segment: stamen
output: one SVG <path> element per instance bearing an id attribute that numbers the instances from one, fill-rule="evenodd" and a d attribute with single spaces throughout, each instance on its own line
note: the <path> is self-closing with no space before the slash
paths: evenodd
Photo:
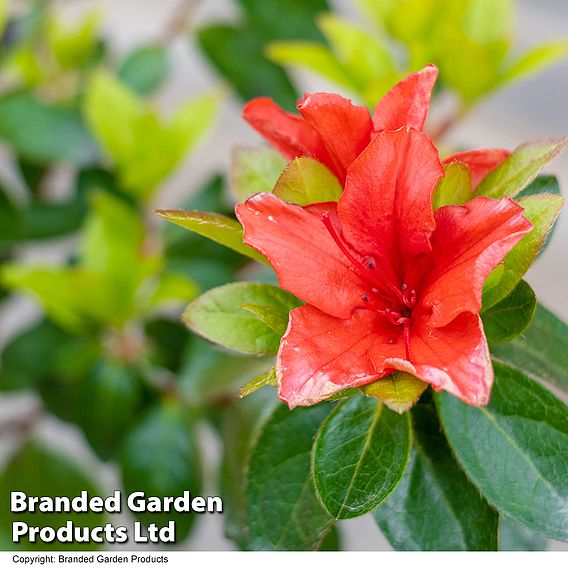
<path id="1" fill-rule="evenodd" d="M 367 303 L 368 301 L 369 303 L 369 299 L 367 295 L 366 294 L 362 294 L 361 297 L 362 300 Z"/>
<path id="2" fill-rule="evenodd" d="M 406 358 L 409 362 L 413 358 L 411 357 L 410 342 L 410 335 L 411 319 L 407 318 L 403 325 L 403 331 L 405 346 Z"/>
<path id="3" fill-rule="evenodd" d="M 358 260 L 354 257 L 345 244 L 342 239 L 336 231 L 332 223 L 328 213 L 323 213 L 321 218 L 324 224 L 330 235 L 341 251 L 353 265 L 359 268 L 363 268 Z"/>

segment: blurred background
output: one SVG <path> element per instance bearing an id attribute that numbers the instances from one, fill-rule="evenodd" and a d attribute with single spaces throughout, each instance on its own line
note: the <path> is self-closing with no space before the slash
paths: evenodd
<path id="1" fill-rule="evenodd" d="M 251 270 L 240 256 L 159 220 L 152 213 L 153 208 L 189 208 L 230 213 L 237 198 L 231 183 L 231 154 L 236 146 L 261 144 L 260 138 L 240 119 L 243 103 L 254 96 L 269 95 L 290 111 L 303 91 L 335 90 L 369 106 L 404 75 L 432 61 L 440 67 L 441 77 L 428 124 L 442 150 L 482 147 L 514 148 L 525 140 L 568 135 L 568 4 L 562 0 L 475 1 L 283 0 L 88 0 L 50 1 L 0 0 L 0 23 L 3 33 L 0 64 L 0 291 L 0 493 L 3 498 L 16 481 L 39 494 L 73 494 L 86 487 L 105 495 L 117 488 L 167 496 L 190 487 L 195 494 L 222 495 L 230 509 L 227 514 L 178 519 L 179 548 L 190 550 L 230 550 L 243 546 L 241 455 L 265 400 L 239 403 L 234 396 L 238 387 L 270 366 L 270 361 L 244 358 L 217 350 L 189 334 L 179 321 L 184 306 L 202 290 L 236 279 L 271 277 Z M 568 216 L 563 214 L 550 245 L 526 276 L 542 303 L 567 320 Z M 370 516 L 340 523 L 341 546 L 347 550 L 380 550 L 389 548 Z M 550 168 L 563 188 L 568 186 L 568 154 L 562 155 Z M 3 506 L 0 515 L 0 549 L 10 548 L 10 518 Z M 99 524 L 101 519 L 82 517 L 81 524 Z M 384 6 L 403 6 L 390 13 Z M 553 550 L 567 545 L 550 543 Z"/>

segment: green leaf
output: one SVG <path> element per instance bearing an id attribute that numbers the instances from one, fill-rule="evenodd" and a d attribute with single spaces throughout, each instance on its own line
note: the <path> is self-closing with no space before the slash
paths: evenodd
<path id="1" fill-rule="evenodd" d="M 83 329 L 88 325 L 78 297 L 80 282 L 64 269 L 55 268 L 30 267 L 13 263 L 4 265 L 0 273 L 1 283 L 8 288 L 30 294 L 40 302 L 47 316 L 64 328 L 76 331 Z"/>
<path id="2" fill-rule="evenodd" d="M 286 74 L 281 68 L 268 60 L 263 53 L 265 42 L 262 33 L 262 28 L 249 24 L 245 24 L 239 27 L 224 25 L 214 25 L 200 29 L 197 35 L 200 47 L 210 62 L 229 82 L 239 95 L 242 100 L 247 101 L 257 96 L 269 96 L 282 106 L 291 110 L 296 106 L 297 94 Z M 235 65 L 237 59 L 239 64 Z"/>
<path id="3" fill-rule="evenodd" d="M 393 77 L 396 72 L 395 60 L 388 48 L 377 40 L 376 36 L 371 35 L 359 27 L 330 13 L 320 15 L 318 19 L 318 26 L 322 31 L 329 43 L 335 55 L 358 85 L 363 87 L 374 81 L 387 77 Z M 377 101 L 369 101 L 373 106 Z"/>
<path id="4" fill-rule="evenodd" d="M 348 89 L 352 91 L 356 91 L 356 85 L 341 64 L 327 47 L 319 43 L 304 41 L 287 41 L 285 42 L 274 42 L 269 45 L 266 50 L 268 58 L 278 64 L 311 71 L 324 78 L 340 86 Z"/>
<path id="5" fill-rule="evenodd" d="M 257 316 L 240 306 L 247 304 L 275 309 L 284 312 L 298 307 L 299 302 L 295 297 L 278 287 L 268 284 L 237 282 L 208 291 L 188 306 L 183 317 L 185 323 L 193 331 L 214 342 L 229 348 L 246 353 L 262 355 L 277 353 L 281 336 Z"/>
<path id="6" fill-rule="evenodd" d="M 138 373 L 125 364 L 108 360 L 99 360 L 93 367 L 91 371 L 78 385 L 77 401 L 80 411 L 77 422 L 85 434 L 88 442 L 100 457 L 105 460 L 113 457 L 126 432 L 133 423 L 137 414 L 142 408 L 144 400 L 141 379 Z"/>
<path id="7" fill-rule="evenodd" d="M 53 238 L 68 234 L 79 230 L 87 212 L 87 207 L 86 203 L 78 199 L 71 199 L 63 202 L 31 202 L 28 207 L 22 211 L 22 219 L 21 238 L 24 240 L 35 240 Z"/>
<path id="8" fill-rule="evenodd" d="M 531 531 L 526 528 L 501 515 L 499 522 L 499 550 L 504 551 L 543 551 L 547 549 L 547 542 L 546 538 L 539 534 Z"/>
<path id="9" fill-rule="evenodd" d="M 532 230 L 526 235 L 521 240 L 507 255 L 502 263 L 495 268 L 490 274 L 484 285 L 483 292 L 483 307 L 485 311 L 511 293 L 531 265 L 544 243 L 562 207 L 564 201 L 561 196 L 551 195 L 536 195 L 521 198 L 518 202 L 524 209 L 523 215 L 533 224 Z"/>
<path id="10" fill-rule="evenodd" d="M 553 65 L 568 55 L 568 42 L 564 41 L 555 41 L 536 46 L 528 50 L 512 63 L 504 72 L 502 78 L 502 83 L 507 83 L 527 77 L 536 73 L 545 68 Z"/>
<path id="11" fill-rule="evenodd" d="M 276 374 L 275 367 L 272 367 L 266 371 L 248 382 L 240 389 L 239 393 L 239 397 L 242 398 L 246 397 L 252 394 L 257 391 L 261 388 L 268 385 L 272 386 L 276 386 Z"/>
<path id="12" fill-rule="evenodd" d="M 317 498 L 310 473 L 310 455 L 313 438 L 320 424 L 328 413 L 329 405 L 323 404 L 291 411 L 283 405 L 279 406 L 265 425 L 251 454 L 248 473 L 247 508 L 250 530 L 248 548 L 254 550 L 316 550 L 334 521 L 322 507 Z"/>
<path id="13" fill-rule="evenodd" d="M 263 422 L 274 410 L 278 402 L 272 391 L 264 390 L 231 405 L 222 413 L 221 430 L 221 436 L 223 444 L 223 456 L 221 464 L 221 493 L 224 505 L 223 517 L 226 536 L 237 543 L 241 548 L 245 548 L 249 534 L 249 527 L 247 515 L 247 495 L 243 489 L 247 482 L 247 466 L 253 443 Z"/>
<path id="14" fill-rule="evenodd" d="M 410 455 L 411 437 L 408 416 L 395 414 L 375 400 L 361 396 L 354 396 L 338 405 L 321 426 L 314 443 L 312 463 L 315 486 L 322 503 L 333 517 L 340 519 L 356 517 L 375 509 L 394 489 L 404 473 Z"/>
<path id="15" fill-rule="evenodd" d="M 420 403 L 412 410 L 412 420 L 414 448 L 406 474 L 393 493 L 372 515 L 391 545 L 397 550 L 435 551 L 446 550 L 497 550 L 498 515 L 479 494 L 477 488 L 471 484 L 455 459 L 441 430 L 433 405 Z"/>
<path id="16" fill-rule="evenodd" d="M 91 129 L 117 167 L 122 187 L 138 199 L 148 199 L 157 188 L 174 170 L 188 151 L 193 147 L 211 125 L 221 98 L 216 94 L 210 94 L 191 100 L 178 109 L 170 119 L 162 119 L 155 109 L 139 100 L 136 95 L 117 79 L 107 72 L 99 70 L 91 77 L 84 103 L 85 114 Z"/>
<path id="17" fill-rule="evenodd" d="M 492 355 L 499 360 L 543 382 L 556 387 L 568 393 L 568 326 L 542 305 L 538 305 L 532 322 L 522 335 L 510 343 L 491 345 Z"/>
<path id="18" fill-rule="evenodd" d="M 515 149 L 511 156 L 482 180 L 476 190 L 476 195 L 485 196 L 498 199 L 507 196 L 514 197 L 534 179 L 544 166 L 554 159 L 564 148 L 568 139 L 564 138 L 552 138 L 526 143 Z"/>
<path id="19" fill-rule="evenodd" d="M 565 472 L 568 461 L 568 408 L 545 389 L 519 372 L 501 364 L 494 364 L 496 378 L 490 404 L 483 408 L 473 407 L 446 393 L 437 396 L 442 425 L 454 453 L 468 476 L 489 502 L 501 512 L 521 524 L 554 539 L 568 540 L 568 477 Z"/>
<path id="20" fill-rule="evenodd" d="M 253 249 L 243 243 L 243 229 L 239 222 L 234 219 L 218 213 L 210 213 L 199 211 L 161 210 L 156 210 L 155 213 L 171 222 L 181 226 L 200 235 L 208 238 L 245 256 L 266 264 L 267 260 Z"/>
<path id="21" fill-rule="evenodd" d="M 497 343 L 509 341 L 521 335 L 530 323 L 534 315 L 537 303 L 535 294 L 529 284 L 522 279 L 510 294 L 487 310 L 482 312 L 483 325 L 487 338 L 490 343 Z"/>
<path id="22" fill-rule="evenodd" d="M 301 157 L 293 160 L 288 164 L 278 179 L 274 188 L 273 193 L 283 200 L 305 206 L 313 203 L 328 202 L 337 202 L 343 191 L 343 188 L 335 176 L 326 166 L 311 158 Z"/>
<path id="23" fill-rule="evenodd" d="M 1 355 L 0 376 L 0 390 L 17 390 L 34 388 L 44 375 L 53 371 L 56 367 L 57 350 L 68 340 L 69 336 L 63 331 L 47 321 L 42 321 L 32 327 L 25 330 L 15 337 L 5 346 Z"/>
<path id="24" fill-rule="evenodd" d="M 136 93 L 141 96 L 146 96 L 151 94 L 162 85 L 167 76 L 169 69 L 169 63 L 167 50 L 163 46 L 155 45 L 156 46 L 149 45 L 137 48 L 126 57 L 122 64 L 118 74 L 120 80 Z"/>
<path id="25" fill-rule="evenodd" d="M 528 186 L 516 195 L 516 200 L 533 195 L 546 194 L 561 195 L 561 193 L 557 177 L 549 175 L 540 175 L 533 180 Z"/>
<path id="26" fill-rule="evenodd" d="M 98 151 L 92 138 L 75 109 L 61 106 L 49 105 L 36 100 L 31 94 L 24 92 L 14 92 L 0 98 L 0 137 L 27 160 L 47 165 L 53 162 L 64 162 L 77 166 L 82 166 L 94 163 L 98 158 Z"/>
<path id="27" fill-rule="evenodd" d="M 468 7 L 465 15 L 464 30 L 473 41 L 483 44 L 506 38 L 510 35 L 512 20 L 512 13 L 513 9 L 512 0 L 469 0 Z"/>
<path id="28" fill-rule="evenodd" d="M 32 512 L 10 513 L 8 504 L 10 500 L 10 492 L 21 491 L 30 496 L 63 497 L 73 498 L 79 495 L 81 491 L 87 491 L 90 496 L 98 495 L 102 497 L 106 495 L 75 461 L 47 447 L 43 447 L 34 442 L 29 442 L 14 455 L 0 475 L 0 500 L 4 505 L 0 513 L 0 534 L 12 535 L 12 522 L 24 522 L 30 526 L 51 527 L 56 530 L 70 521 L 78 526 L 92 528 L 104 525 L 106 521 L 103 515 L 92 513 L 52 513 Z M 93 542 L 83 544 L 75 542 L 71 543 L 62 543 L 56 540 L 52 542 L 31 542 L 24 536 L 20 543 L 6 542 L 10 550 L 93 550 L 101 546 Z"/>
<path id="29" fill-rule="evenodd" d="M 389 409 L 400 414 L 405 412 L 414 406 L 428 385 L 428 384 L 408 373 L 397 371 L 388 376 L 362 387 L 364 394 L 382 401 Z"/>
<path id="30" fill-rule="evenodd" d="M 241 308 L 255 314 L 260 320 L 266 324 L 279 336 L 283 336 L 287 329 L 289 316 L 289 310 L 287 306 L 269 306 L 245 303 L 240 305 Z"/>
<path id="31" fill-rule="evenodd" d="M 247 378 L 265 369 L 271 363 L 263 358 L 245 357 L 241 355 L 220 350 L 198 337 L 192 337 L 189 345 L 184 354 L 182 366 L 177 373 L 177 381 L 184 400 L 191 404 L 204 406 L 228 399 L 235 399 L 239 388 Z"/>
<path id="32" fill-rule="evenodd" d="M 251 24 L 261 32 L 265 38 L 304 38 L 321 40 L 321 35 L 313 23 L 316 15 L 328 9 L 328 2 L 324 0 L 312 0 L 308 2 L 299 2 L 295 0 L 239 0 L 240 4 L 246 12 Z M 285 14 L 285 19 L 281 16 Z"/>
<path id="33" fill-rule="evenodd" d="M 6 248 L 12 246 L 19 238 L 21 234 L 22 216 L 21 212 L 14 202 L 9 193 L 4 190 L 4 188 L 0 187 L 0 249 Z"/>
<path id="34" fill-rule="evenodd" d="M 181 496 L 185 490 L 190 491 L 192 496 L 201 495 L 202 480 L 199 450 L 195 436 L 194 423 L 186 408 L 174 400 L 165 400 L 150 410 L 124 440 L 119 457 L 119 463 L 124 491 L 128 494 L 137 491 L 142 491 L 149 495 L 159 497 Z M 136 517 L 146 525 L 153 523 L 165 527 L 170 519 L 176 522 L 176 539 L 179 543 L 188 535 L 196 515 L 172 511 L 160 513 L 135 513 Z"/>
<path id="35" fill-rule="evenodd" d="M 433 195 L 433 206 L 434 210 L 447 205 L 463 205 L 473 197 L 471 177 L 468 167 L 464 164 L 460 163 L 453 163 L 445 166 L 445 175 L 438 184 Z"/>
<path id="36" fill-rule="evenodd" d="M 243 201 L 259 192 L 271 192 L 286 164 L 286 160 L 277 152 L 267 147 L 238 147 L 233 150 L 231 166 L 231 176 L 232 186 L 239 201 Z"/>
<path id="37" fill-rule="evenodd" d="M 152 293 L 147 305 L 149 313 L 155 309 L 160 309 L 173 303 L 186 302 L 195 298 L 199 292 L 199 288 L 191 279 L 180 273 L 169 272 L 161 275 Z"/>

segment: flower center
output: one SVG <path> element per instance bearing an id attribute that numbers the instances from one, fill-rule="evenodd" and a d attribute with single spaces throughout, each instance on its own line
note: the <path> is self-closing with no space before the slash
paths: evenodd
<path id="1" fill-rule="evenodd" d="M 400 288 L 396 286 L 386 278 L 381 278 L 377 270 L 377 262 L 372 256 L 362 260 L 355 257 L 344 240 L 335 229 L 328 213 L 323 213 L 321 218 L 327 230 L 339 249 L 350 262 L 354 270 L 358 272 L 371 286 L 369 292 L 361 295 L 361 299 L 368 307 L 387 319 L 394 326 L 402 326 L 407 360 L 411 360 L 410 347 L 410 331 L 412 324 L 412 312 L 416 304 L 416 290 L 409 288 L 405 282 Z M 376 304 L 377 299 L 381 300 L 381 306 L 385 303 L 393 307 L 379 308 Z"/>

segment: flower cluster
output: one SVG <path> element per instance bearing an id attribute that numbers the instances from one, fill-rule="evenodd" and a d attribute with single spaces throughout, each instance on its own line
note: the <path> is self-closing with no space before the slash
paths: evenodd
<path id="1" fill-rule="evenodd" d="M 510 199 L 473 198 L 463 206 L 446 206 L 433 210 L 432 194 L 444 174 L 444 164 L 458 161 L 468 166 L 474 187 L 510 154 L 505 150 L 493 149 L 456 153 L 441 162 L 437 149 L 423 131 L 437 70 L 430 65 L 400 82 L 377 105 L 372 118 L 367 109 L 339 96 L 321 93 L 305 96 L 298 106 L 301 117 L 285 112 L 267 98 L 254 99 L 244 110 L 244 118 L 286 157 L 308 156 L 325 164 L 345 187 L 338 202 L 316 203 L 303 207 L 283 201 L 272 193 L 258 193 L 235 208 L 238 219 L 244 228 L 244 242 L 265 256 L 274 268 L 281 286 L 306 303 L 292 311 L 277 357 L 276 372 L 280 398 L 292 407 L 316 403 L 344 389 L 366 385 L 400 370 L 410 373 L 439 390 L 445 390 L 473 405 L 487 405 L 494 376 L 480 316 L 482 287 L 490 272 L 532 227 L 520 206 Z"/>

